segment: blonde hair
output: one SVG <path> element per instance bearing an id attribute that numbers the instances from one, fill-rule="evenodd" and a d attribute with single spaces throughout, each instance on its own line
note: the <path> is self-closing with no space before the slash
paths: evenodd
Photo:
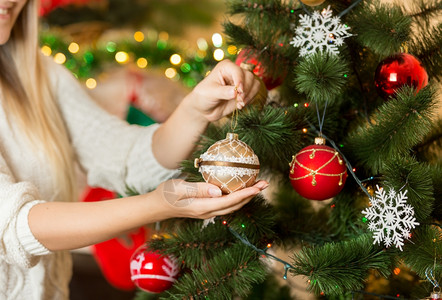
<path id="1" fill-rule="evenodd" d="M 11 37 L 7 43 L 0 47 L 0 82 L 3 95 L 4 108 L 8 113 L 8 121 L 17 121 L 20 129 L 25 133 L 33 147 L 43 150 L 47 157 L 54 177 L 54 183 L 59 191 L 59 199 L 66 201 L 76 200 L 76 185 L 73 152 L 67 131 L 59 109 L 50 88 L 49 79 L 43 68 L 38 42 L 38 0 L 28 0 L 17 20 L 11 33 Z"/>

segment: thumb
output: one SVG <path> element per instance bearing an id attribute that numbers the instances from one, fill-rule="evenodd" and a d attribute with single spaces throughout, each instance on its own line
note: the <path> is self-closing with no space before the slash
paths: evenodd
<path id="1" fill-rule="evenodd" d="M 201 183 L 197 183 L 197 193 L 196 197 L 203 198 L 219 197 L 222 196 L 222 192 L 220 188 L 212 184 L 208 183 L 200 182 Z"/>
<path id="2" fill-rule="evenodd" d="M 179 179 L 174 179 L 165 182 L 163 189 L 163 194 L 176 201 L 180 199 L 193 198 L 199 198 L 218 197 L 222 195 L 222 191 L 216 186 L 212 184 L 203 182 L 189 182 Z"/>
<path id="3" fill-rule="evenodd" d="M 227 100 L 231 100 L 236 98 L 238 93 L 237 89 L 235 86 L 229 85 L 217 85 L 212 87 L 212 90 L 211 94 L 216 96 L 218 99 Z"/>

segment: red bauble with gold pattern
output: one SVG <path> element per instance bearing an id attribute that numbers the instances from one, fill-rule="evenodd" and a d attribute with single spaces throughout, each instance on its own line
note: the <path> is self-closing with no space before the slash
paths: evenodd
<path id="1" fill-rule="evenodd" d="M 293 156 L 290 166 L 291 167 L 289 177 L 292 185 L 296 192 L 305 198 L 312 200 L 325 200 L 334 197 L 343 189 L 347 176 L 346 166 L 342 158 L 336 150 L 330 147 L 325 145 L 325 140 L 322 138 L 315 138 L 315 145 L 307 146 Z"/>
<path id="2" fill-rule="evenodd" d="M 256 50 L 248 49 L 250 48 L 246 48 L 241 50 L 236 59 L 235 63 L 239 66 L 241 66 L 241 63 L 250 64 L 255 66 L 251 71 L 260 78 L 263 82 L 268 91 L 279 86 L 282 84 L 287 74 L 286 72 L 281 73 L 279 77 L 272 76 L 265 68 L 259 60 L 259 57 Z"/>
<path id="3" fill-rule="evenodd" d="M 375 78 L 374 82 L 379 95 L 385 99 L 396 96 L 396 90 L 405 85 L 413 87 L 418 91 L 428 84 L 428 75 L 425 69 L 417 58 L 410 54 L 406 53 L 401 53 L 389 57 L 383 60 L 377 67 L 375 74 Z"/>
<path id="4" fill-rule="evenodd" d="M 144 291 L 151 293 L 160 293 L 172 287 L 178 276 L 179 272 L 178 266 L 175 260 L 167 256 L 162 255 L 156 251 L 152 251 L 145 245 L 141 245 L 134 253 L 131 259 L 130 266 L 131 278 L 135 285 Z"/>

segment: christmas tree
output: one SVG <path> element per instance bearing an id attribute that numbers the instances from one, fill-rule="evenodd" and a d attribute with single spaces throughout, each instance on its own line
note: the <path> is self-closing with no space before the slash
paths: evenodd
<path id="1" fill-rule="evenodd" d="M 442 142 L 442 120 L 436 115 L 437 83 L 441 78 L 441 58 L 442 30 L 438 18 L 442 5 L 440 0 L 414 1 L 411 7 L 379 1 L 319 0 L 284 1 L 280 0 L 229 0 L 229 14 L 233 17 L 223 25 L 232 45 L 242 49 L 235 61 L 253 69 L 268 91 L 266 105 L 257 103 L 208 128 L 191 160 L 182 163 L 186 181 L 203 181 L 201 163 L 209 148 L 232 131 L 253 150 L 259 159 L 259 177 L 271 181 L 271 191 L 256 197 L 238 212 L 206 222 L 199 220 L 175 220 L 163 223 L 161 232 L 148 243 L 149 251 L 157 251 L 172 258 L 181 271 L 173 287 L 159 296 L 169 299 L 291 299 L 292 295 L 276 281 L 276 277 L 304 276 L 311 294 L 326 299 L 349 299 L 374 295 L 383 298 L 421 299 L 437 291 L 442 272 L 442 246 L 440 225 L 442 202 L 442 163 L 440 153 Z M 378 291 L 369 287 L 384 277 L 388 287 Z M 271 270 L 274 264 L 282 264 L 286 273 L 274 274 Z M 290 260 L 284 260 L 276 255 L 282 251 L 290 254 Z M 151 295 L 141 292 L 136 299 L 150 299 Z M 408 274 L 407 280 L 396 277 L 401 271 Z M 193 166 L 196 157 L 199 168 Z"/>

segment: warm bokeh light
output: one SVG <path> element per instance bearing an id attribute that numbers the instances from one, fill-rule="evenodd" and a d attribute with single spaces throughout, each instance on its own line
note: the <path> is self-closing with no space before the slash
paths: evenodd
<path id="1" fill-rule="evenodd" d="M 52 54 L 52 50 L 49 46 L 45 45 L 43 47 L 42 45 L 41 52 L 44 54 L 42 55 L 49 56 Z"/>
<path id="2" fill-rule="evenodd" d="M 129 57 L 128 53 L 127 53 L 123 51 L 120 51 L 116 53 L 115 58 L 116 61 L 121 64 L 127 63 L 129 59 Z"/>
<path id="3" fill-rule="evenodd" d="M 66 61 L 66 56 L 62 53 L 56 53 L 54 57 L 54 61 L 58 64 L 64 64 Z"/>
<path id="4" fill-rule="evenodd" d="M 94 78 L 90 78 L 88 79 L 87 79 L 85 83 L 87 88 L 92 89 L 96 88 L 97 84 L 96 80 Z"/>
<path id="5" fill-rule="evenodd" d="M 236 46 L 232 45 L 230 45 L 229 47 L 228 45 L 227 52 L 231 55 L 236 55 L 238 52 L 238 48 Z"/>
<path id="6" fill-rule="evenodd" d="M 216 33 L 215 32 L 212 36 L 212 42 L 215 47 L 221 47 L 223 43 L 223 39 L 221 35 L 222 34 Z"/>
<path id="7" fill-rule="evenodd" d="M 78 44 L 74 42 L 73 43 L 72 41 L 68 47 L 68 51 L 74 54 L 79 52 L 80 48 Z"/>
<path id="8" fill-rule="evenodd" d="M 171 79 L 174 78 L 177 74 L 177 72 L 175 68 L 167 68 L 165 71 L 165 75 L 166 77 Z"/>
<path id="9" fill-rule="evenodd" d="M 140 68 L 146 68 L 148 64 L 148 63 L 147 59 L 143 57 L 139 58 L 138 57 L 136 64 L 137 62 L 137 66 Z"/>
<path id="10" fill-rule="evenodd" d="M 169 38 L 169 34 L 166 32 L 163 31 L 159 33 L 158 38 L 161 40 L 168 40 Z"/>
<path id="11" fill-rule="evenodd" d="M 173 65 L 176 65 L 180 64 L 182 59 L 180 55 L 178 54 L 173 54 L 172 56 L 171 54 L 170 61 Z"/>
<path id="12" fill-rule="evenodd" d="M 221 61 L 224 57 L 225 55 L 223 50 L 221 49 L 216 49 L 213 54 L 214 59 L 218 61 Z"/>
<path id="13" fill-rule="evenodd" d="M 203 38 L 199 38 L 197 41 L 197 45 L 200 50 L 205 51 L 208 49 L 208 45 L 207 41 Z"/>
<path id="14" fill-rule="evenodd" d="M 144 41 L 145 37 L 143 32 L 139 31 L 138 31 L 134 33 L 134 37 L 135 41 L 140 42 Z"/>

